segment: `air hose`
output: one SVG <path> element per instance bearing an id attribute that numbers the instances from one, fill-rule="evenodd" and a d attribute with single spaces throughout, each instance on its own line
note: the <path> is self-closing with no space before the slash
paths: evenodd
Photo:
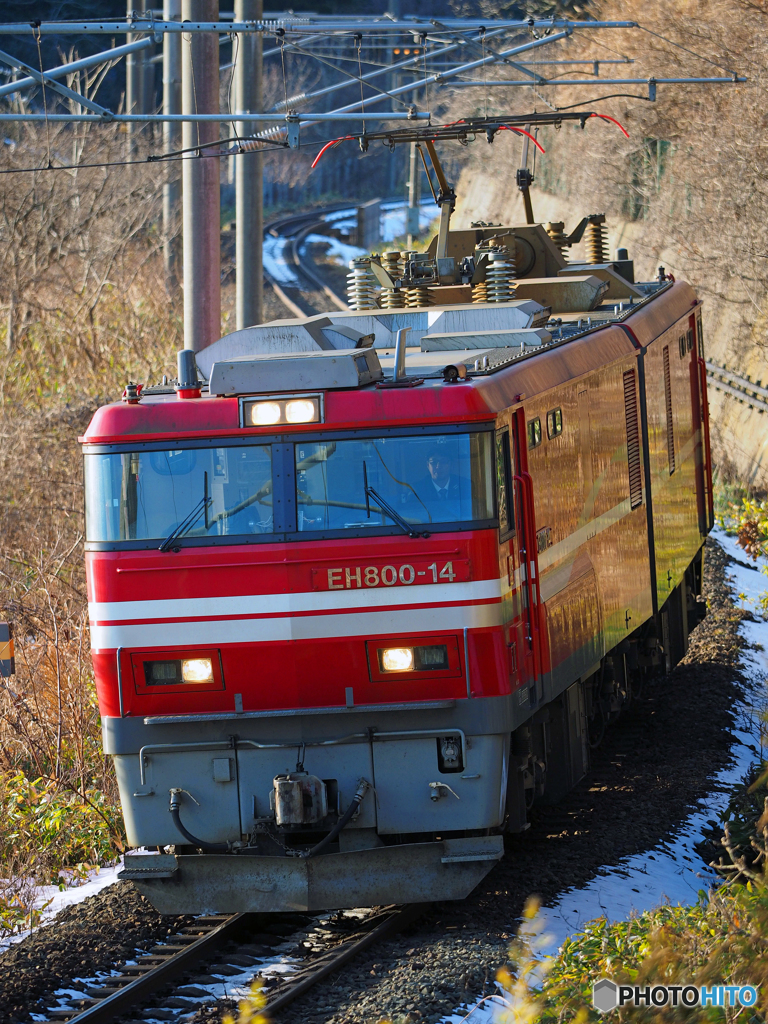
<path id="1" fill-rule="evenodd" d="M 320 853 L 335 840 L 359 809 L 361 803 L 370 786 L 366 780 L 361 778 L 355 795 L 344 813 L 330 832 L 318 843 L 303 855 L 305 859 L 312 858 Z"/>
<path id="2" fill-rule="evenodd" d="M 170 803 L 169 808 L 174 824 L 183 837 L 196 848 L 212 853 L 225 853 L 231 850 L 231 843 L 213 843 L 202 840 L 191 834 L 181 822 L 180 815 L 181 793 L 185 791 L 173 787 L 170 791 Z"/>

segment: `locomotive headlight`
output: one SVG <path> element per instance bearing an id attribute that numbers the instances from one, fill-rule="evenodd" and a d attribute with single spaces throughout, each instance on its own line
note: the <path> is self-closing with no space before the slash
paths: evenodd
<path id="1" fill-rule="evenodd" d="M 299 399 L 286 402 L 285 409 L 285 418 L 288 423 L 304 423 L 316 421 L 319 418 L 318 413 L 317 401 L 309 399 Z"/>
<path id="2" fill-rule="evenodd" d="M 382 671 L 389 672 L 399 672 L 412 671 L 414 667 L 414 653 L 413 648 L 389 648 L 379 650 L 380 663 Z"/>
<path id="3" fill-rule="evenodd" d="M 322 396 L 305 396 L 292 398 L 275 396 L 270 398 L 242 402 L 242 426 L 268 426 L 280 424 L 302 424 L 322 421 Z"/>
<path id="4" fill-rule="evenodd" d="M 251 418 L 253 425 L 257 426 L 272 425 L 280 422 L 282 413 L 281 405 L 277 402 L 257 402 L 251 405 Z"/>
<path id="5" fill-rule="evenodd" d="M 197 658 L 182 661 L 182 678 L 184 682 L 193 683 L 208 683 L 213 681 L 213 667 L 211 658 Z"/>

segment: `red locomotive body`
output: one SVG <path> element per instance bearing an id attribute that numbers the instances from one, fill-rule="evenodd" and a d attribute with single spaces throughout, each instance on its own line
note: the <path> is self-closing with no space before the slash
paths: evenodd
<path id="1" fill-rule="evenodd" d="M 93 652 L 106 747 L 115 757 L 130 842 L 167 851 L 131 857 L 126 872 L 162 911 L 313 908 L 463 896 L 502 854 L 502 831 L 521 829 L 533 798 L 558 799 L 587 769 L 589 748 L 644 674 L 677 663 L 701 614 L 702 545 L 713 519 L 699 302 L 688 284 L 656 284 L 628 308 L 593 307 L 590 324 L 566 316 L 546 337 L 532 325 L 543 308 L 536 302 L 447 307 L 457 319 L 435 326 L 435 310 L 361 311 L 249 329 L 211 346 L 208 394 L 187 386 L 144 390 L 138 397 L 98 410 L 85 436 L 88 519 L 87 565 Z M 391 341 L 404 326 L 421 335 L 410 348 L 393 353 Z M 304 808 L 285 810 L 287 788 Z"/>

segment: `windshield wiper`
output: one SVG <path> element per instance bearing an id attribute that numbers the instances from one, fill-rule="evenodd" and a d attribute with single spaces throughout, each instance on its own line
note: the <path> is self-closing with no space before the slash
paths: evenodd
<path id="1" fill-rule="evenodd" d="M 366 506 L 367 518 L 370 518 L 370 498 L 373 498 L 378 504 L 383 512 L 387 515 L 410 537 L 415 539 L 422 538 L 428 538 L 431 534 L 425 531 L 423 532 L 416 531 L 389 503 L 384 500 L 374 488 L 368 485 L 367 468 L 365 461 L 363 461 L 364 489 L 366 500 Z"/>
<path id="2" fill-rule="evenodd" d="M 208 496 L 208 475 L 206 471 L 204 474 L 204 493 L 203 497 L 191 511 L 163 542 L 157 549 L 162 552 L 167 552 L 172 546 L 175 540 L 180 538 L 189 531 L 203 512 L 205 512 L 206 528 L 208 530 L 208 508 L 212 502 L 212 498 Z"/>

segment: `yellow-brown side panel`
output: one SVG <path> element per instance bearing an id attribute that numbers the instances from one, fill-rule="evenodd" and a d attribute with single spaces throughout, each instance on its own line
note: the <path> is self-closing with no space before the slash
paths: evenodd
<path id="1" fill-rule="evenodd" d="M 688 316 L 686 315 L 644 350 L 645 379 L 658 603 L 660 608 L 681 580 L 701 543 L 697 502 L 696 450 L 700 442 L 699 429 L 694 431 L 691 390 L 691 361 L 694 355 L 687 349 Z M 665 385 L 665 348 L 667 353 L 669 397 Z"/>
<path id="2" fill-rule="evenodd" d="M 528 451 L 529 467 L 533 479 L 538 533 L 541 597 L 546 604 L 554 693 L 580 674 L 652 615 L 651 581 L 645 493 L 640 507 L 631 509 L 623 374 L 634 371 L 637 396 L 640 392 L 635 353 L 525 403 L 527 420 L 541 418 L 542 444 Z M 554 407 L 562 410 L 563 433 L 555 439 L 547 438 L 546 415 Z"/>

